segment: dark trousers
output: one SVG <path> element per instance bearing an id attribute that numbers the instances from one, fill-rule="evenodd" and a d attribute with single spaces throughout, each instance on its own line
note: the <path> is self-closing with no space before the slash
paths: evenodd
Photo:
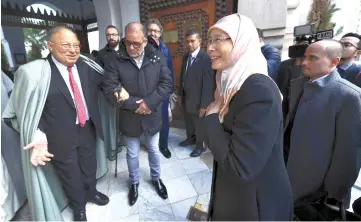
<path id="1" fill-rule="evenodd" d="M 85 207 L 88 197 L 95 195 L 96 189 L 96 171 L 97 167 L 95 147 L 96 149 L 96 134 L 94 125 L 90 119 L 86 124 L 84 128 L 78 127 L 78 134 L 73 136 L 78 138 L 78 144 L 74 144 L 74 146 L 69 148 L 72 150 L 69 155 L 65 160 L 52 160 L 52 163 L 60 179 L 63 188 L 69 200 L 72 207 L 76 209 L 77 208 Z"/>
<path id="2" fill-rule="evenodd" d="M 169 98 L 163 102 L 162 107 L 162 127 L 160 132 L 159 141 L 159 147 L 164 149 L 168 148 L 169 127 L 169 119 L 168 112 L 169 102 Z"/>
<path id="3" fill-rule="evenodd" d="M 188 113 L 184 108 L 184 116 L 186 128 L 186 131 L 187 139 L 191 139 L 196 141 L 196 147 L 200 148 L 203 147 L 203 142 L 202 137 L 200 133 L 200 124 L 201 122 L 199 116 Z"/>

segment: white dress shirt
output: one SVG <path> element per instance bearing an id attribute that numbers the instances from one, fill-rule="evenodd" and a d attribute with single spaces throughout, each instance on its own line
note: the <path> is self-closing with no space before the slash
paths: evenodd
<path id="1" fill-rule="evenodd" d="M 144 49 L 140 57 L 139 62 L 136 58 L 132 58 L 135 62 L 138 68 L 141 69 L 142 63 L 143 65 L 144 56 L 145 52 L 144 54 Z"/>
<path id="2" fill-rule="evenodd" d="M 69 73 L 66 66 L 62 64 L 58 61 L 52 56 L 51 56 L 53 61 L 57 67 L 66 84 L 69 91 L 73 99 L 74 105 L 76 106 L 72 89 L 71 88 L 69 77 Z M 74 79 L 78 87 L 81 94 L 81 98 L 82 98 L 85 108 L 86 112 L 86 119 L 89 120 L 89 114 L 88 109 L 85 98 L 83 92 L 78 71 L 76 65 L 74 64 L 72 68 L 72 74 L 73 72 Z M 45 134 L 39 128 L 35 133 L 33 141 L 40 141 L 44 143 L 47 143 L 47 138 Z M 77 114 L 75 124 L 79 124 L 78 116 Z"/>
<path id="3" fill-rule="evenodd" d="M 58 61 L 52 56 L 52 59 L 57 67 L 66 84 L 71 95 L 73 99 L 74 104 L 75 106 L 75 102 L 73 92 L 70 83 L 69 77 L 69 73 L 66 66 L 62 64 Z M 78 71 L 76 66 L 75 63 L 72 67 L 72 71 L 74 78 L 75 81 L 78 87 L 81 94 L 81 97 L 85 106 L 86 112 L 86 119 L 89 120 L 89 116 L 88 109 L 85 98 L 83 92 Z M 79 123 L 78 118 L 78 114 L 76 117 L 76 124 L 78 124 Z"/>
<path id="4" fill-rule="evenodd" d="M 191 57 L 195 59 L 197 56 L 200 50 L 200 48 L 199 46 L 196 50 L 191 53 Z M 186 69 L 187 71 L 188 65 L 188 61 L 187 59 Z M 192 61 L 192 60 L 193 59 L 189 60 Z M 193 61 L 194 63 L 194 60 Z"/>

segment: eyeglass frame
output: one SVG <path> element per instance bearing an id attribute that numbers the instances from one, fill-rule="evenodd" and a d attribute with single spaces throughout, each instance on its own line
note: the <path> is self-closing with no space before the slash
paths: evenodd
<path id="1" fill-rule="evenodd" d="M 217 38 L 213 40 L 213 39 L 208 38 L 207 41 L 207 46 L 213 45 L 213 44 L 217 46 L 218 45 L 223 42 L 232 39 L 229 37 L 227 38 Z"/>
<path id="2" fill-rule="evenodd" d="M 348 48 L 354 47 L 358 50 L 361 50 L 361 48 L 357 46 L 352 43 L 348 42 L 344 42 L 340 41 L 341 44 L 343 48 Z M 349 44 L 351 46 L 346 47 L 343 45 L 345 44 Z"/>
<path id="3" fill-rule="evenodd" d="M 148 32 L 155 32 L 157 34 L 162 34 L 162 30 L 151 29 L 147 29 Z"/>
<path id="4" fill-rule="evenodd" d="M 133 46 L 133 48 L 138 49 L 140 48 L 143 43 L 147 41 L 147 39 L 144 39 L 141 43 L 137 42 L 130 42 L 130 44 L 129 45 L 126 43 L 129 43 L 129 41 L 125 39 L 124 41 L 124 45 L 127 47 L 130 47 L 132 44 Z M 135 44 L 139 44 L 139 46 L 134 45 Z"/>
<path id="5" fill-rule="evenodd" d="M 119 37 L 120 35 L 119 34 L 111 33 L 110 34 L 106 34 L 106 37 Z"/>
<path id="6" fill-rule="evenodd" d="M 77 46 L 73 44 L 72 46 L 70 43 L 61 43 L 61 44 L 53 42 L 54 41 L 48 41 L 53 44 L 58 45 L 64 50 L 65 50 L 69 51 L 71 48 L 72 47 L 76 50 L 80 50 L 81 46 L 79 43 Z"/>

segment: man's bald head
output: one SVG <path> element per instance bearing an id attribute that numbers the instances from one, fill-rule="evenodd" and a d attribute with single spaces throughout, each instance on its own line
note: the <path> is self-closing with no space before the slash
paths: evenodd
<path id="1" fill-rule="evenodd" d="M 311 46 L 315 44 L 316 45 L 320 45 L 329 58 L 329 59 L 336 58 L 341 58 L 342 56 L 342 52 L 343 48 L 341 43 L 339 41 L 333 40 L 329 39 L 331 40 L 323 40 L 312 44 Z"/>
<path id="2" fill-rule="evenodd" d="M 305 58 L 302 64 L 303 71 L 305 75 L 311 77 L 311 79 L 316 79 L 320 77 L 328 74 L 332 72 L 336 67 L 340 61 L 342 54 L 343 47 L 340 42 L 333 40 L 324 40 L 311 44 L 307 49 L 305 53 Z"/>
<path id="3" fill-rule="evenodd" d="M 147 39 L 146 31 L 145 26 L 144 27 L 141 23 L 137 22 L 132 22 L 128 23 L 125 27 L 125 33 L 137 32 L 141 32 L 145 40 L 146 39 Z"/>

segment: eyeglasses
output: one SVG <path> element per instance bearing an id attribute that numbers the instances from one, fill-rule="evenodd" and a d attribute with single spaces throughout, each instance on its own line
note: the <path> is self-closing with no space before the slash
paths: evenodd
<path id="1" fill-rule="evenodd" d="M 207 45 L 209 46 L 213 44 L 217 46 L 218 46 L 223 42 L 231 39 L 229 36 L 228 38 L 224 38 L 210 39 L 211 38 L 207 39 Z"/>
<path id="2" fill-rule="evenodd" d="M 148 29 L 148 32 L 153 32 L 157 34 L 161 34 L 161 31 L 160 30 L 152 29 Z"/>
<path id="3" fill-rule="evenodd" d="M 142 45 L 146 40 L 144 40 L 141 42 L 131 42 L 127 40 L 124 41 L 125 46 L 130 47 L 132 44 L 134 48 L 140 48 Z"/>
<path id="4" fill-rule="evenodd" d="M 355 45 L 349 42 L 340 42 L 341 44 L 344 48 L 348 48 L 355 47 L 357 49 L 358 49 L 360 48 Z"/>
<path id="5" fill-rule="evenodd" d="M 119 35 L 120 34 L 116 34 L 112 33 L 114 34 L 106 34 L 106 37 L 118 37 Z"/>
<path id="6" fill-rule="evenodd" d="M 76 44 L 64 43 L 58 44 L 54 42 L 50 42 L 53 44 L 58 45 L 64 50 L 70 50 L 72 46 L 73 47 L 74 47 L 75 50 L 80 50 L 81 46 L 80 44 Z"/>

